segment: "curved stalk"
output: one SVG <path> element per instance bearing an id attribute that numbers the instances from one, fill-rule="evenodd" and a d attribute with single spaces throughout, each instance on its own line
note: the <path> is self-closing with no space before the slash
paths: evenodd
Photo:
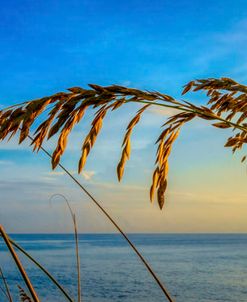
<path id="1" fill-rule="evenodd" d="M 155 103 L 150 101 L 138 100 L 136 101 L 126 101 L 126 103 L 131 102 L 133 102 L 145 104 L 149 104 L 151 105 L 174 109 L 190 113 L 193 113 L 203 115 L 228 124 L 228 125 L 243 131 L 247 132 L 247 128 L 233 122 L 227 120 L 215 114 L 211 114 L 202 110 L 190 109 L 184 104 L 180 103 L 180 106 L 177 106 L 160 103 Z"/>
<path id="2" fill-rule="evenodd" d="M 80 267 L 80 262 L 79 249 L 78 236 L 77 225 L 76 216 L 71 207 L 69 202 L 66 197 L 62 194 L 57 193 L 57 194 L 52 195 L 50 198 L 50 200 L 55 196 L 61 196 L 65 201 L 68 207 L 73 223 L 74 228 L 75 244 L 76 255 L 77 273 L 77 290 L 78 302 L 81 302 L 81 283 L 80 278 L 81 280 Z"/>
<path id="3" fill-rule="evenodd" d="M 111 216 L 103 207 L 83 185 L 66 169 L 63 165 L 59 163 L 58 165 L 80 188 L 93 202 L 110 221 L 120 233 L 124 238 L 139 258 L 143 263 L 146 268 L 152 276 L 166 297 L 169 302 L 175 302 L 170 295 L 168 291 L 159 279 L 158 277 L 149 264 L 138 250 L 136 247 L 117 223 Z M 52 158 L 52 155 L 45 149 L 41 146 L 41 148 L 40 148 L 48 157 Z M 29 134 L 28 137 L 32 142 L 34 140 L 33 139 Z"/>
<path id="4" fill-rule="evenodd" d="M 178 132 L 174 132 L 175 127 L 181 127 L 185 122 L 190 121 L 190 113 L 192 113 L 192 119 L 196 116 L 208 120 L 217 120 L 224 123 L 213 124 L 214 127 L 240 129 L 245 136 L 247 130 L 245 124 L 235 123 L 230 120 L 222 118 L 219 113 L 224 111 L 224 107 L 215 112 L 209 108 L 181 102 L 177 101 L 169 96 L 158 93 L 147 93 L 139 90 L 116 86 L 102 87 L 90 84 L 91 90 L 85 90 L 79 87 L 74 87 L 69 89 L 69 93 L 64 93 L 56 94 L 48 98 L 39 99 L 38 102 L 31 101 L 25 109 L 23 118 L 22 108 L 17 109 L 12 116 L 12 111 L 3 113 L 3 120 L 7 118 L 7 122 L 3 126 L 3 138 L 9 133 L 14 136 L 18 129 L 21 121 L 23 128 L 20 135 L 20 144 L 27 136 L 34 144 L 34 149 L 40 149 L 52 159 L 52 165 L 53 169 L 58 165 L 81 189 L 86 194 L 87 194 L 96 205 L 112 223 L 122 235 L 144 264 L 162 290 L 169 301 L 172 301 L 172 299 L 152 269 L 127 236 L 115 221 L 101 205 L 85 188 L 59 161 L 66 147 L 66 141 L 68 134 L 73 128 L 74 124 L 80 121 L 85 111 L 88 106 L 96 107 L 100 107 L 92 123 L 91 129 L 83 144 L 82 153 L 78 167 L 79 172 L 83 168 L 87 157 L 94 143 L 101 128 L 103 119 L 108 109 L 114 110 L 124 103 L 134 102 L 135 103 L 172 108 L 183 112 L 182 114 L 171 117 L 165 125 L 174 123 L 175 125 L 168 139 L 164 142 L 167 152 L 171 150 L 172 143 L 175 139 Z M 41 103 L 45 106 L 57 101 L 49 118 L 37 128 L 35 139 L 28 135 L 31 126 L 35 119 L 40 113 Z M 57 147 L 52 155 L 41 146 L 48 130 L 49 131 L 48 138 L 58 132 L 60 129 L 60 135 L 58 140 Z M 165 172 L 158 166 L 158 176 L 162 178 L 157 191 L 160 206 L 161 194 L 164 200 L 164 194 L 166 186 Z M 127 148 L 123 150 L 123 155 L 120 163 L 120 172 L 118 171 L 119 180 L 123 172 L 126 155 L 129 152 Z M 140 109 L 128 128 L 127 137 L 129 143 L 129 136 L 133 127 L 139 120 L 141 112 Z M 219 86 L 223 89 L 241 91 L 246 86 L 231 87 L 228 89 L 228 82 L 222 78 L 222 82 L 226 81 L 225 86 Z M 240 140 L 233 146 L 233 151 L 241 147 L 242 142 Z M 59 119 L 54 126 L 50 127 L 53 120 L 58 113 Z M 78 100 L 83 100 L 82 106 L 74 109 Z M 61 108 L 66 102 L 72 105 L 68 108 L 65 106 Z M 197 87 L 197 90 L 202 89 L 206 84 Z M 19 124 L 11 124 L 11 118 Z M 184 91 L 188 91 L 191 87 L 187 87 Z M 17 119 L 18 114 L 21 114 L 21 118 Z M 168 134 L 163 131 L 161 135 Z M 185 119 L 180 118 L 185 116 Z M 160 207 L 162 208 L 164 202 Z"/>

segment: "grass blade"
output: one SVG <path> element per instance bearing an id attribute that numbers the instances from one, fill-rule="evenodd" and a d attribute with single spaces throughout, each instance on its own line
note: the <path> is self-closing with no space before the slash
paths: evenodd
<path id="1" fill-rule="evenodd" d="M 155 281 L 162 291 L 165 296 L 169 302 L 175 302 L 170 295 L 168 291 L 159 279 L 155 272 L 154 272 L 152 268 L 142 255 L 134 244 L 128 237 L 118 224 L 104 208 L 93 196 L 76 178 L 60 163 L 58 165 L 80 188 L 93 202 L 110 221 L 120 233 L 126 241 L 142 262 Z M 40 149 L 49 157 L 52 158 L 52 155 L 45 149 L 41 145 Z M 33 139 L 29 134 L 28 137 L 32 142 L 34 140 Z"/>
<path id="2" fill-rule="evenodd" d="M 36 293 L 28 276 L 14 249 L 3 227 L 0 224 L 0 233 L 1 233 L 7 247 L 16 264 L 17 268 L 18 268 L 27 287 L 34 301 L 35 302 L 40 302 L 40 301 L 37 294 Z"/>
<path id="3" fill-rule="evenodd" d="M 0 266 L 0 275 L 3 281 L 5 288 L 6 291 L 3 291 L 5 290 L 1 288 L 1 289 L 4 293 L 8 299 L 10 301 L 8 302 L 13 302 L 13 300 L 10 292 L 9 287 L 7 283 L 6 279 Z"/>
<path id="4" fill-rule="evenodd" d="M 51 196 L 50 201 L 53 197 L 57 196 L 61 196 L 65 201 L 71 215 L 71 216 L 73 223 L 74 228 L 75 244 L 76 255 L 77 271 L 77 290 L 78 302 L 81 302 L 81 283 L 80 264 L 79 247 L 78 236 L 77 225 L 76 216 L 71 207 L 69 202 L 66 197 L 62 194 L 55 194 Z"/>
<path id="5" fill-rule="evenodd" d="M 16 248 L 23 254 L 32 262 L 42 271 L 44 272 L 44 273 L 52 282 L 62 293 L 67 300 L 71 302 L 75 302 L 74 301 L 68 294 L 65 290 L 51 274 L 37 261 L 27 252 L 19 245 L 13 240 L 12 239 L 8 237 L 12 245 Z M 0 236 L 2 236 L 1 233 Z"/>

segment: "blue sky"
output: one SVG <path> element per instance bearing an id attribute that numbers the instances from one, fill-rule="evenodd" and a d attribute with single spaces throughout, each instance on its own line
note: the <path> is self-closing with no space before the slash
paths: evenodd
<path id="1" fill-rule="evenodd" d="M 72 86 L 84 86 L 88 83 L 97 83 L 102 85 L 119 84 L 137 88 L 159 90 L 180 98 L 181 86 L 194 78 L 229 76 L 243 83 L 247 82 L 247 31 L 246 1 L 152 1 L 4 1 L 1 6 L 0 33 L 1 63 L 0 78 L 0 107 L 61 91 Z M 162 213 L 148 202 L 148 187 L 150 183 L 155 151 L 153 144 L 160 130 L 160 126 L 170 112 L 148 111 L 134 133 L 133 152 L 122 185 L 117 183 L 115 169 L 120 153 L 121 142 L 124 129 L 136 110 L 136 106 L 130 106 L 108 117 L 103 130 L 84 172 L 79 178 L 103 203 L 128 232 L 247 232 L 246 216 L 247 210 L 246 167 L 240 164 L 238 156 L 232 156 L 229 150 L 222 148 L 228 133 L 213 129 L 205 123 L 195 122 L 182 131 L 171 158 L 167 207 Z M 80 216 L 80 231 L 105 232 L 113 230 L 104 218 L 60 171 L 51 172 L 49 161 L 43 154 L 32 154 L 27 144 L 19 147 L 14 139 L 11 143 L 3 142 L 0 146 L 0 219 L 9 232 L 58 232 L 71 230 L 71 223 L 62 202 L 57 199 L 51 205 L 48 198 L 55 193 L 64 193 Z M 86 115 L 84 123 L 76 128 L 69 143 L 69 148 L 62 160 L 71 171 L 75 171 L 81 143 L 90 123 L 90 115 Z M 204 102 L 205 98 L 201 94 L 189 96 L 194 102 Z M 52 142 L 47 145 L 48 150 L 54 146 Z"/>

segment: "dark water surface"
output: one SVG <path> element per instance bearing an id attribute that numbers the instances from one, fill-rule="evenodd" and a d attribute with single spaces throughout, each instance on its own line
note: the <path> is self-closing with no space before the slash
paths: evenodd
<path id="1" fill-rule="evenodd" d="M 247 235 L 243 234 L 147 234 L 129 235 L 157 273 L 177 302 L 201 302 L 218 301 L 225 302 L 230 301 L 247 302 Z M 83 302 L 121 302 L 125 301 L 132 302 L 143 302 L 166 301 L 161 291 L 136 256 L 130 249 L 120 235 L 114 234 L 101 235 L 95 234 L 80 234 L 80 244 Z M 64 234 L 58 235 L 25 235 L 11 235 L 12 237 L 34 257 L 43 264 L 72 295 L 76 296 L 76 271 L 73 235 Z M 61 301 L 66 301 L 57 289 L 51 283 L 42 272 L 22 256 L 20 257 L 42 301 L 50 302 Z M 16 284 L 23 285 L 21 278 L 16 269 L 2 242 L 0 242 L 0 263 L 12 291 L 16 293 Z M 6 298 L 0 292 L 0 302 L 5 302 Z M 14 301 L 19 301 L 16 295 Z"/>

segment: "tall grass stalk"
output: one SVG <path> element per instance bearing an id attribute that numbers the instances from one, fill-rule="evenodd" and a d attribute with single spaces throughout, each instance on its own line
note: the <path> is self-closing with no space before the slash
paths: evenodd
<path id="1" fill-rule="evenodd" d="M 165 197 L 169 167 L 168 160 L 174 143 L 179 135 L 180 129 L 186 124 L 197 118 L 211 121 L 213 127 L 232 130 L 232 134 L 226 141 L 225 146 L 232 149 L 233 153 L 247 144 L 247 108 L 246 104 L 247 92 L 247 86 L 240 84 L 229 78 L 211 78 L 192 81 L 185 85 L 181 95 L 191 92 L 204 91 L 209 99 L 206 105 L 196 105 L 186 101 L 179 101 L 168 95 L 155 91 L 151 92 L 115 85 L 105 87 L 89 83 L 89 89 L 78 87 L 69 88 L 67 92 L 61 92 L 45 97 L 6 108 L 0 111 L 0 141 L 8 137 L 13 137 L 20 129 L 19 144 L 29 137 L 32 142 L 33 150 L 43 150 L 51 159 L 53 170 L 58 166 L 69 176 L 106 216 L 122 235 L 144 264 L 162 290 L 168 300 L 172 301 L 171 297 L 148 263 L 116 222 L 101 205 L 60 162 L 61 157 L 65 152 L 69 135 L 72 131 L 75 125 L 81 121 L 86 111 L 90 108 L 96 108 L 97 110 L 92 121 L 90 130 L 82 143 L 81 154 L 78 164 L 78 172 L 81 172 L 101 130 L 105 116 L 109 111 L 113 111 L 128 103 L 138 103 L 144 105 L 135 115 L 128 124 L 123 141 L 121 157 L 117 169 L 117 175 L 120 182 L 124 173 L 125 165 L 131 154 L 131 136 L 134 128 L 138 123 L 144 111 L 151 106 L 166 107 L 176 109 L 179 113 L 170 116 L 162 126 L 161 134 L 157 140 L 157 149 L 155 166 L 150 191 L 150 199 L 152 203 L 156 192 L 158 204 L 161 210 L 165 203 Z M 51 156 L 43 147 L 43 142 L 58 133 L 57 145 Z M 34 138 L 29 135 L 31 127 L 38 118 L 47 109 L 45 120 L 37 125 Z M 246 154 L 240 161 L 244 162 L 247 158 Z"/>
<path id="2" fill-rule="evenodd" d="M 26 251 L 18 244 L 13 240 L 9 237 L 8 238 L 9 240 L 12 245 L 16 248 L 32 262 L 44 273 L 61 292 L 68 301 L 73 302 L 75 301 L 69 296 L 69 295 L 66 291 L 52 275 L 49 271 L 45 269 L 43 265 L 42 265 L 36 260 Z M 2 234 L 0 234 L 1 238 L 2 236 Z"/>
<path id="3" fill-rule="evenodd" d="M 151 106 L 176 109 L 179 113 L 171 115 L 163 125 L 161 133 L 157 141 L 157 153 L 152 183 L 150 189 L 150 201 L 153 202 L 156 194 L 159 207 L 162 209 L 165 203 L 165 195 L 167 187 L 169 164 L 168 160 L 174 143 L 179 135 L 180 129 L 186 124 L 197 118 L 213 121 L 212 126 L 223 129 L 231 129 L 234 133 L 227 139 L 225 147 L 230 147 L 233 152 L 241 149 L 247 142 L 247 108 L 246 103 L 247 87 L 229 78 L 210 78 L 191 81 L 183 88 L 182 95 L 190 91 L 204 91 L 209 99 L 206 105 L 198 105 L 182 100 L 178 100 L 166 94 L 155 91 L 147 91 L 115 85 L 107 86 L 101 86 L 89 83 L 89 88 L 74 87 L 70 88 L 65 92 L 61 92 L 45 97 L 5 108 L 0 113 L 0 140 L 15 136 L 20 128 L 19 143 L 23 142 L 27 138 L 32 126 L 43 112 L 45 118 L 41 123 L 37 123 L 32 143 L 33 149 L 39 151 L 44 141 L 58 134 L 57 143 L 51 157 L 52 168 L 56 169 L 66 149 L 68 138 L 75 125 L 80 122 L 89 108 L 97 108 L 91 123 L 91 127 L 82 144 L 81 155 L 78 161 L 78 172 L 81 172 L 102 128 L 105 117 L 110 111 L 114 111 L 128 103 L 136 103 L 143 106 L 135 115 L 127 126 L 122 146 L 121 157 L 117 166 L 117 174 L 119 181 L 123 178 L 126 163 L 131 154 L 131 137 L 133 130 L 138 123 L 144 111 Z M 246 161 L 247 155 L 242 156 L 242 162 Z"/>
<path id="4" fill-rule="evenodd" d="M 8 284 L 1 268 L 0 266 L 0 276 L 3 281 L 5 289 L 5 290 L 1 288 L 1 289 L 6 296 L 8 298 L 9 302 L 13 302 L 13 301 L 9 288 Z"/>
<path id="5" fill-rule="evenodd" d="M 0 288 L 0 290 L 3 294 L 8 300 L 10 302 L 11 301 L 8 295 L 4 289 L 4 287 L 3 289 L 1 285 Z"/>
<path id="6" fill-rule="evenodd" d="M 2 225 L 0 225 L 0 232 L 11 255 L 16 265 L 19 270 L 26 285 L 32 297 L 34 302 L 40 302 L 40 301 L 36 292 L 33 287 L 31 282 L 23 266 L 11 243 Z"/>
<path id="7" fill-rule="evenodd" d="M 77 268 L 77 290 L 78 302 L 80 302 L 82 301 L 81 296 L 81 281 L 80 264 L 79 245 L 78 238 L 78 234 L 77 225 L 76 216 L 72 209 L 68 200 L 63 194 L 55 194 L 51 196 L 50 201 L 53 197 L 58 196 L 62 197 L 65 201 L 70 213 L 73 222 L 75 241 L 76 260 Z"/>
<path id="8" fill-rule="evenodd" d="M 135 245 L 117 223 L 111 216 L 104 208 L 93 196 L 72 174 L 60 163 L 57 165 L 71 178 L 73 182 L 77 184 L 79 187 L 92 201 L 109 220 L 115 227 L 120 233 L 127 242 L 132 249 L 136 254 L 144 265 L 162 291 L 165 296 L 169 302 L 175 302 L 171 296 L 168 291 L 150 265 L 144 257 L 139 251 Z M 47 156 L 51 158 L 52 156 L 45 148 L 41 146 L 41 148 L 40 148 Z M 33 139 L 29 134 L 28 137 L 32 142 L 34 140 Z"/>

